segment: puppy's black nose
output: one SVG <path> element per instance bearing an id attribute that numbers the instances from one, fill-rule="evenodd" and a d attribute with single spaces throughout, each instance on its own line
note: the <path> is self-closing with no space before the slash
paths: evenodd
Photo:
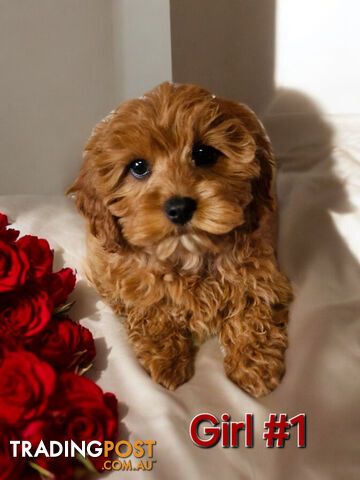
<path id="1" fill-rule="evenodd" d="M 196 201 L 189 197 L 182 197 L 174 196 L 167 200 L 164 205 L 164 211 L 168 219 L 172 222 L 176 224 L 183 225 L 187 223 L 191 219 L 196 208 Z"/>

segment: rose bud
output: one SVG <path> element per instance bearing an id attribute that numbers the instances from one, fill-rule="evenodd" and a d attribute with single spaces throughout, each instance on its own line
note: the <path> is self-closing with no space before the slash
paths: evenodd
<path id="1" fill-rule="evenodd" d="M 20 338 L 27 342 L 35 335 L 42 331 L 50 321 L 52 313 L 52 303 L 47 292 L 43 290 L 35 284 L 25 286 L 20 292 L 11 292 L 2 298 L 0 298 L 0 332 L 3 334 L 9 334 L 16 338 Z"/>
<path id="2" fill-rule="evenodd" d="M 52 300 L 55 307 L 64 303 L 65 303 L 68 296 L 73 290 L 75 286 L 76 277 L 71 268 L 65 268 L 57 272 L 53 273 L 46 277 L 46 287 Z"/>
<path id="3" fill-rule="evenodd" d="M 88 367 L 96 353 L 94 341 L 93 337 L 90 331 L 78 323 L 74 322 L 68 318 L 58 319 L 54 317 L 45 330 L 39 336 L 35 341 L 36 343 L 30 347 L 41 359 L 49 363 L 57 370 L 77 370 Z"/>
<path id="4" fill-rule="evenodd" d="M 105 393 L 92 381 L 84 377 L 71 373 L 64 373 L 59 378 L 56 397 L 58 413 L 57 418 L 63 429 L 65 438 L 74 440 L 76 443 L 89 442 L 95 440 L 102 442 L 109 440 L 116 441 L 118 434 L 118 419 L 117 398 L 111 393 Z M 97 469 L 101 471 L 105 459 L 104 457 L 90 458 L 90 460 Z"/>
<path id="5" fill-rule="evenodd" d="M 38 237 L 30 235 L 25 235 L 18 240 L 16 244 L 25 252 L 29 260 L 30 266 L 30 277 L 37 279 L 42 277 L 52 271 L 53 257 L 53 251 L 51 250 L 47 240 L 43 239 L 39 239 Z"/>
<path id="6" fill-rule="evenodd" d="M 6 228 L 9 224 L 8 219 L 6 215 L 2 213 L 0 213 L 0 234 L 3 230 L 7 229 Z"/>
<path id="7" fill-rule="evenodd" d="M 25 283 L 29 269 L 29 262 L 25 253 L 15 245 L 9 245 L 0 240 L 0 293 L 13 290 L 21 286 Z"/>
<path id="8" fill-rule="evenodd" d="M 6 243 L 10 243 L 15 242 L 20 232 L 18 230 L 12 229 L 7 228 L 9 224 L 7 216 L 1 213 L 0 214 L 0 240 L 4 241 Z"/>
<path id="9" fill-rule="evenodd" d="M 0 367 L 0 423 L 4 422 L 10 425 L 19 425 L 43 414 L 47 408 L 55 389 L 56 376 L 52 367 L 46 363 L 39 360 L 34 354 L 24 351 L 19 351 L 15 352 L 8 352 L 5 356 Z"/>
<path id="10" fill-rule="evenodd" d="M 47 415 L 43 415 L 40 419 L 36 419 L 26 424 L 22 433 L 22 439 L 30 442 L 33 448 L 35 451 L 41 440 L 48 446 L 51 441 L 56 440 L 60 441 L 63 439 L 58 434 L 51 412 L 50 410 Z M 76 478 L 74 474 L 77 463 L 76 459 L 66 458 L 62 455 L 59 457 L 48 457 L 44 454 L 41 454 L 32 460 L 35 465 L 33 465 L 33 472 L 36 473 L 36 465 L 45 470 L 51 473 L 54 480 L 72 480 Z M 36 479 L 40 480 L 38 473 Z"/>
<path id="11" fill-rule="evenodd" d="M 18 447 L 17 455 L 15 458 L 13 455 L 13 447 L 10 443 L 10 441 L 20 440 L 20 435 L 14 430 L 10 427 L 0 423 L 0 480 L 15 480 L 27 478 L 22 475 L 22 473 L 26 464 L 24 458 L 22 458 Z"/>

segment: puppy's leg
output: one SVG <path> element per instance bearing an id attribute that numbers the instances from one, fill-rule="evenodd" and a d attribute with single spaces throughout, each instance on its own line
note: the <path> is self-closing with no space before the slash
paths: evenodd
<path id="1" fill-rule="evenodd" d="M 174 390 L 179 386 L 189 380 L 194 375 L 194 361 L 197 348 L 195 346 L 185 320 L 186 319 L 176 318 L 163 308 L 153 306 L 146 309 L 134 309 L 129 312 L 127 319 L 127 327 L 130 341 L 139 361 L 146 371 L 149 373 L 153 380 L 170 390 Z"/>
<path id="2" fill-rule="evenodd" d="M 288 319 L 288 306 L 289 300 L 271 305 L 260 296 L 254 297 L 249 296 L 247 305 L 242 313 L 225 319 L 220 331 L 220 342 L 225 351 L 224 365 L 226 373 L 230 379 L 245 391 L 255 397 L 261 397 L 271 392 L 280 382 L 285 372 L 284 358 L 287 345 L 287 335 L 286 330 Z M 289 298 L 291 298 L 291 289 L 287 287 Z"/>

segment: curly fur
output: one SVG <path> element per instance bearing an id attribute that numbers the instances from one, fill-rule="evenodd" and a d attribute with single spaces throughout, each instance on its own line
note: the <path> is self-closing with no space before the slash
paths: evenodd
<path id="1" fill-rule="evenodd" d="M 85 148 L 83 165 L 77 180 L 68 192 L 76 194 L 76 205 L 87 219 L 88 262 L 93 284 L 116 312 L 124 315 L 130 342 L 141 364 L 155 381 L 170 389 L 174 389 L 191 378 L 194 372 L 194 358 L 199 345 L 210 335 L 218 334 L 224 353 L 225 371 L 230 379 L 251 395 L 258 397 L 266 394 L 276 387 L 284 374 L 284 356 L 287 345 L 288 306 L 292 297 L 289 281 L 278 269 L 275 252 L 275 218 L 276 204 L 273 191 L 274 161 L 269 140 L 254 113 L 244 105 L 211 96 L 206 90 L 195 86 L 164 83 L 142 97 L 126 102 L 118 107 L 106 121 L 98 124 Z M 184 226 L 176 226 L 167 219 L 163 211 L 164 202 L 174 195 L 193 197 L 197 202 L 197 208 L 190 222 Z M 213 167 L 195 167 L 191 157 L 193 145 L 199 142 L 212 146 L 222 153 Z M 137 158 L 144 158 L 152 164 L 152 174 L 146 180 L 136 180 L 128 171 L 129 162 Z"/>

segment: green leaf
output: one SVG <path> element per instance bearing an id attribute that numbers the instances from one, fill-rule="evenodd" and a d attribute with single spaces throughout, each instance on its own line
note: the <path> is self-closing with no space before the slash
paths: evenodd
<path id="1" fill-rule="evenodd" d="M 85 352 L 86 354 L 88 350 L 86 348 L 85 350 L 76 352 L 74 355 L 74 356 L 78 356 L 79 357 L 85 354 Z"/>
<path id="2" fill-rule="evenodd" d="M 54 479 L 55 477 L 52 473 L 35 463 L 30 461 L 29 462 L 29 466 L 40 473 L 40 475 L 49 479 Z"/>
<path id="3" fill-rule="evenodd" d="M 72 307 L 75 303 L 75 301 L 72 301 L 72 302 L 58 306 L 55 310 L 53 315 L 56 316 L 64 316 Z"/>
<path id="4" fill-rule="evenodd" d="M 85 459 L 80 453 L 77 453 L 76 455 L 76 459 L 80 462 L 86 467 L 88 471 L 95 473 L 97 473 L 97 471 L 92 463 L 87 456 Z"/>
<path id="5" fill-rule="evenodd" d="M 90 364 L 85 367 L 84 367 L 80 369 L 76 369 L 76 373 L 79 375 L 83 375 L 92 368 L 93 364 L 91 362 Z"/>

